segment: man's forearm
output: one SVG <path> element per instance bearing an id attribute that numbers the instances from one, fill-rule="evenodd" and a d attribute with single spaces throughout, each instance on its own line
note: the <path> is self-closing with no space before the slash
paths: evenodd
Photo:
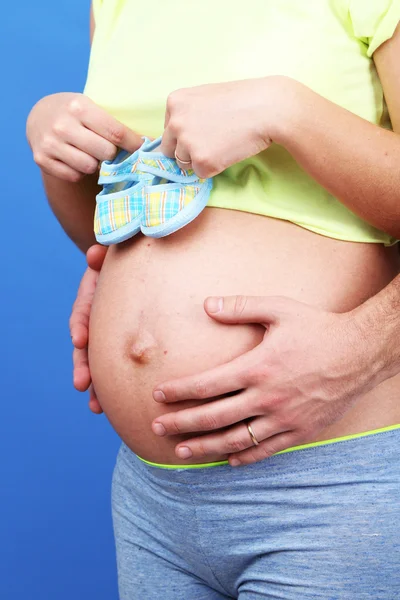
<path id="1" fill-rule="evenodd" d="M 400 372 L 400 274 L 380 292 L 353 311 L 355 317 L 358 322 L 365 345 L 366 352 L 375 354 L 375 364 L 378 380 L 384 380 L 394 376 Z"/>
<path id="2" fill-rule="evenodd" d="M 278 129 L 276 142 L 284 146 L 301 166 L 317 181 L 355 213 L 374 226 L 400 239 L 400 135 L 373 124 L 331 102 L 300 83 L 290 80 L 286 84 L 285 117 Z"/>
<path id="3" fill-rule="evenodd" d="M 42 171 L 42 177 L 47 197 L 50 205 L 56 217 L 67 234 L 76 245 L 85 253 L 89 247 L 96 242 L 93 229 L 93 223 L 96 200 L 96 194 L 102 189 L 97 185 L 98 174 L 90 175 L 85 176 L 81 181 L 74 183 L 59 179 Z"/>

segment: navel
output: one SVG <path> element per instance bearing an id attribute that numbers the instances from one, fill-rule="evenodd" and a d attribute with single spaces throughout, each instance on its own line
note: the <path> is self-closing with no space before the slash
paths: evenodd
<path id="1" fill-rule="evenodd" d="M 142 329 L 136 335 L 134 340 L 130 343 L 128 352 L 130 359 L 137 363 L 141 364 L 145 364 L 151 361 L 156 352 L 157 347 L 157 343 L 155 339 L 149 331 Z"/>

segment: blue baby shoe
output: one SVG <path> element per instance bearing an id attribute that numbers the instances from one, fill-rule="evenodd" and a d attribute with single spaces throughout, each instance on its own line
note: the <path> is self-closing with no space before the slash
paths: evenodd
<path id="1" fill-rule="evenodd" d="M 97 195 L 94 228 L 96 240 L 103 245 L 115 244 L 124 241 L 137 234 L 140 230 L 148 237 L 163 237 L 176 231 L 195 219 L 206 206 L 212 186 L 212 179 L 199 179 L 194 171 L 181 169 L 175 160 L 167 157 L 156 149 L 160 146 L 162 137 L 152 141 L 145 137 L 141 148 L 131 154 L 122 150 L 113 161 L 103 161 L 100 170 L 99 183 L 104 186 L 102 191 Z"/>
<path id="2" fill-rule="evenodd" d="M 133 153 L 121 150 L 112 161 L 102 161 L 98 183 L 103 185 L 103 190 L 96 196 L 96 207 L 94 221 L 94 232 L 97 241 L 105 246 L 122 242 L 134 236 L 140 231 L 145 199 L 144 186 L 153 181 L 154 175 L 150 174 L 143 170 L 136 174 L 136 164 L 139 154 L 139 150 L 145 151 L 146 147 L 151 147 L 153 143 L 147 138 L 143 138 L 144 142 L 140 148 Z"/>
<path id="3" fill-rule="evenodd" d="M 157 238 L 164 237 L 180 229 L 195 219 L 206 206 L 212 187 L 212 179 L 200 179 L 192 169 L 185 170 L 180 167 L 175 159 L 164 156 L 161 152 L 157 152 L 156 148 L 161 144 L 161 137 L 143 151 L 139 150 L 136 165 L 136 172 L 140 173 L 145 172 L 154 174 L 154 180 L 145 185 L 145 207 L 142 219 L 141 230 L 144 235 Z"/>

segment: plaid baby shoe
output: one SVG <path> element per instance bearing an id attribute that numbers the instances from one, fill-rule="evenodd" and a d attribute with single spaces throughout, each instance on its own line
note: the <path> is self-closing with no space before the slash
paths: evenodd
<path id="1" fill-rule="evenodd" d="M 212 185 L 212 180 L 198 178 L 194 171 L 181 169 L 175 160 L 165 156 L 160 152 L 155 151 L 161 143 L 161 137 L 151 141 L 147 138 L 139 149 L 132 154 L 122 150 L 113 161 L 103 161 L 100 170 L 99 183 L 104 186 L 102 191 L 97 195 L 94 228 L 96 240 L 103 245 L 115 244 L 126 240 L 135 235 L 141 230 L 146 235 L 152 237 L 163 237 L 181 228 L 197 217 L 206 205 Z"/>
<path id="2" fill-rule="evenodd" d="M 176 160 L 165 156 L 160 152 L 155 151 L 162 141 L 159 137 L 153 144 L 144 151 L 140 151 L 136 163 L 136 173 L 144 172 L 151 173 L 155 176 L 153 181 L 146 184 L 145 189 L 145 206 L 140 229 L 145 236 L 158 238 L 166 236 L 180 229 L 195 219 L 206 206 L 212 187 L 212 179 L 202 179 L 197 176 L 192 169 L 185 170 L 180 168 Z"/>
<path id="3" fill-rule="evenodd" d="M 144 191 L 146 180 L 144 179 L 136 182 L 136 180 L 105 185 L 103 189 L 96 197 L 96 205 L 94 221 L 94 231 L 96 239 L 99 243 L 107 246 L 112 244 L 116 244 L 126 240 L 135 235 L 140 231 L 142 218 L 144 209 L 145 197 Z"/>
<path id="4" fill-rule="evenodd" d="M 141 231 L 145 236 L 157 238 L 164 237 L 177 231 L 195 219 L 206 206 L 212 187 L 212 179 L 198 179 L 194 182 L 186 183 L 157 183 L 145 186 L 145 208 L 142 218 Z"/>
<path id="5" fill-rule="evenodd" d="M 144 170 L 136 173 L 136 165 L 140 151 L 145 152 L 155 144 L 144 136 L 142 146 L 132 154 L 122 149 L 113 160 L 101 162 L 98 183 L 103 185 L 103 190 L 96 196 L 96 207 L 94 221 L 94 229 L 96 240 L 103 245 L 109 245 L 119 243 L 132 237 L 140 231 L 145 199 L 144 188 L 147 183 L 151 183 L 154 179 L 154 175 Z"/>

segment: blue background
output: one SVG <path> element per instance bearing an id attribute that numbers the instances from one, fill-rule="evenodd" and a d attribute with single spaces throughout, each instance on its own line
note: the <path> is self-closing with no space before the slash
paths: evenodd
<path id="1" fill-rule="evenodd" d="M 110 510 L 110 487 L 118 440 L 104 416 L 94 416 L 87 407 L 87 396 L 74 391 L 72 384 L 71 345 L 68 328 L 68 319 L 79 281 L 85 267 L 84 257 L 66 237 L 47 206 L 38 169 L 34 163 L 25 136 L 26 118 L 34 103 L 43 96 L 60 91 L 83 91 L 89 52 L 89 0 L 39 0 L 28 2 L 8 2 L 1 15 L 0 32 L 0 53 L 2 60 L 0 83 L 0 140 L 3 216 L 2 274 L 0 286 L 1 335 L 0 503 L 0 599 L 5 600 L 117 600 L 115 557 Z"/>

